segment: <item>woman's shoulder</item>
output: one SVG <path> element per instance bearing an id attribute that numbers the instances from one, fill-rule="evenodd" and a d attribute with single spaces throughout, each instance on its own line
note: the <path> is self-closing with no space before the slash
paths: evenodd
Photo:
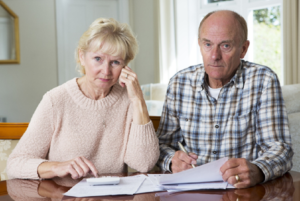
<path id="1" fill-rule="evenodd" d="M 69 94 L 67 93 L 66 93 L 69 88 L 73 88 L 76 87 L 76 78 L 74 78 L 70 80 L 61 85 L 57 86 L 58 87 L 53 88 L 47 92 L 46 93 L 44 96 L 50 96 L 52 100 L 55 99 L 61 99 Z"/>

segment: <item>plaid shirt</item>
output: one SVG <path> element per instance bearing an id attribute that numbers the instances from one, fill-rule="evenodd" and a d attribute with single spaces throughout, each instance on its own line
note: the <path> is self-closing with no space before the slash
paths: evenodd
<path id="1" fill-rule="evenodd" d="M 237 158 L 244 158 L 256 165 L 261 169 L 265 176 L 265 181 L 281 176 L 292 168 L 292 159 L 293 153 L 289 131 L 287 115 L 279 81 L 275 73 L 267 67 L 248 62 L 241 60 L 241 64 L 232 79 L 227 84 L 222 87 L 217 100 L 210 96 L 207 90 L 207 85 L 205 81 L 206 76 L 204 68 L 202 64 L 190 67 L 180 71 L 172 77 L 169 83 L 166 97 L 159 127 L 157 132 L 160 143 L 160 158 L 158 162 L 159 166 L 164 170 L 169 170 L 169 166 L 175 151 L 179 150 L 177 143 L 179 140 L 189 152 L 195 152 L 198 156 L 197 165 L 201 165 L 224 157 Z"/>

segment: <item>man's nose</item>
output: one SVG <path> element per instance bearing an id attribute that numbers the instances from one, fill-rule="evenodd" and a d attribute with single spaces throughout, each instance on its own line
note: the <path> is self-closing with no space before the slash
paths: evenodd
<path id="1" fill-rule="evenodd" d="M 211 52 L 211 56 L 213 60 L 220 60 L 222 56 L 221 55 L 221 51 L 219 47 L 217 46 L 213 48 Z"/>

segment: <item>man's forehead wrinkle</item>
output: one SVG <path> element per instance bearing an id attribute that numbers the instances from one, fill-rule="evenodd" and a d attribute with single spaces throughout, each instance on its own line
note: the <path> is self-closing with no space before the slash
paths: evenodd
<path id="1" fill-rule="evenodd" d="M 220 43 L 222 41 L 234 41 L 234 39 L 236 39 L 238 35 L 238 31 L 235 29 L 229 28 L 232 27 L 232 23 L 236 24 L 238 27 L 238 25 L 235 19 L 231 19 L 232 17 L 229 19 L 224 19 L 222 18 L 221 20 L 215 16 L 209 16 L 213 18 L 209 18 L 206 20 L 201 28 L 200 33 L 200 38 L 204 38 L 210 40 L 211 42 L 211 38 L 218 39 L 219 37 L 220 41 L 217 43 Z"/>
<path id="2" fill-rule="evenodd" d="M 209 36 L 208 38 L 204 37 L 202 37 L 199 39 L 203 42 L 209 42 L 218 44 L 227 43 L 234 43 L 234 39 L 232 38 L 230 38 L 226 37 L 225 39 L 221 37 L 220 36 L 220 40 L 216 40 L 216 38 L 214 38 L 214 40 L 209 39 Z"/>

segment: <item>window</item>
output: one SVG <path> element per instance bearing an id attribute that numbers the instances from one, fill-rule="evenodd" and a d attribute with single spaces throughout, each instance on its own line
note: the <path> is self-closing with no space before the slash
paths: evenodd
<path id="1" fill-rule="evenodd" d="M 265 65 L 271 68 L 278 76 L 282 84 L 282 70 L 281 65 L 282 67 L 281 40 L 281 11 L 280 13 L 281 7 L 279 6 L 272 6 L 266 8 L 253 10 L 250 15 L 254 16 L 253 17 L 253 29 L 251 30 L 253 34 L 253 39 L 252 46 L 253 56 L 252 60 L 256 63 Z"/>

